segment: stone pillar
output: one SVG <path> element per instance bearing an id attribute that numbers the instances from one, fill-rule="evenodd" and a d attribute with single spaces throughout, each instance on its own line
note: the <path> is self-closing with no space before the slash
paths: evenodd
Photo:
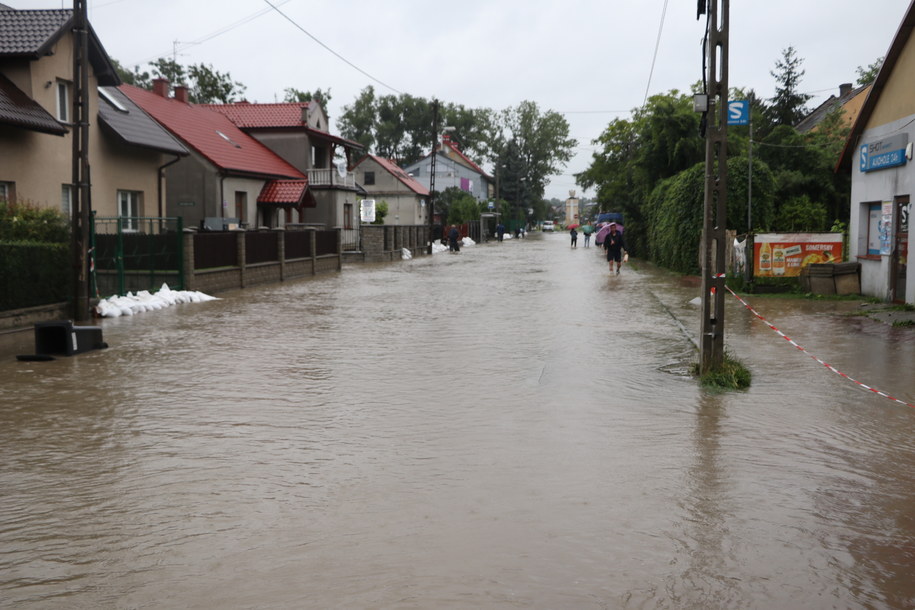
<path id="1" fill-rule="evenodd" d="M 280 282 L 285 281 L 286 274 L 285 271 L 286 266 L 285 245 L 285 228 L 277 228 L 273 229 L 276 233 L 277 245 L 277 257 L 278 255 Z"/>
<path id="2" fill-rule="evenodd" d="M 184 230 L 182 245 L 183 249 L 183 273 L 184 281 L 183 290 L 196 290 L 195 266 L 194 255 L 195 232 L 189 229 Z"/>

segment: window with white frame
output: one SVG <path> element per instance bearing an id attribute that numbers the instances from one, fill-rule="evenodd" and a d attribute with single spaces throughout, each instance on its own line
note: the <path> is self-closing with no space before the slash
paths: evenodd
<path id="1" fill-rule="evenodd" d="M 56 102 L 57 108 L 57 119 L 62 122 L 66 123 L 70 122 L 71 107 L 70 106 L 70 86 L 68 82 L 59 80 L 57 83 Z"/>
<path id="2" fill-rule="evenodd" d="M 128 191 L 118 190 L 118 214 L 121 219 L 121 227 L 123 231 L 136 231 L 140 214 L 140 192 Z"/>
<path id="3" fill-rule="evenodd" d="M 61 190 L 61 211 L 63 215 L 69 218 L 72 213 L 73 192 L 72 185 L 68 184 L 63 184 Z"/>

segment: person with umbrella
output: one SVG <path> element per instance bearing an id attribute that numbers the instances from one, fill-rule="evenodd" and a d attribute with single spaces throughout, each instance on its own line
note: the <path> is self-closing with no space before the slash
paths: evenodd
<path id="1" fill-rule="evenodd" d="M 576 249 L 577 245 L 577 238 L 578 234 L 576 230 L 576 225 L 572 225 L 570 229 L 571 241 L 571 247 Z"/>
<path id="2" fill-rule="evenodd" d="M 616 274 L 619 274 L 623 258 L 623 254 L 625 250 L 625 244 L 622 233 L 618 231 L 616 223 L 610 223 L 610 227 L 609 231 L 604 237 L 603 242 L 603 246 L 607 253 L 607 258 L 609 265 L 610 271 L 613 272 L 614 262 L 616 262 Z"/>
<path id="3" fill-rule="evenodd" d="M 584 247 L 589 247 L 591 234 L 593 233 L 593 229 L 591 225 L 585 225 L 581 228 L 584 235 Z"/>

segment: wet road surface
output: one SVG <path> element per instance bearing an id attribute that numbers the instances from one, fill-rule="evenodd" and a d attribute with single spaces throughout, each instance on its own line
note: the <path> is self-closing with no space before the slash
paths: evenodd
<path id="1" fill-rule="evenodd" d="M 0 608 L 908 608 L 915 604 L 915 411 L 860 389 L 797 351 L 731 299 L 727 306 L 727 345 L 754 373 L 747 392 L 714 393 L 701 389 L 686 372 L 697 357 L 687 334 L 698 332 L 697 283 L 635 262 L 613 277 L 595 248 L 570 250 L 566 234 L 555 234 L 465 248 L 461 252 L 383 265 L 347 266 L 342 274 L 224 294 L 222 300 L 100 321 L 109 349 L 43 363 L 15 361 L 18 345 L 0 354 Z M 751 297 L 755 309 L 810 351 L 856 379 L 915 403 L 915 333 L 847 314 L 856 304 Z"/>

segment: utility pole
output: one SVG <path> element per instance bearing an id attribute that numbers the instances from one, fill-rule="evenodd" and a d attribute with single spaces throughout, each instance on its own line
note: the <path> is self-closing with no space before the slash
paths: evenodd
<path id="1" fill-rule="evenodd" d="M 436 162 L 438 143 L 438 113 L 439 103 L 437 99 L 433 99 L 432 105 L 433 109 L 432 144 L 432 154 L 430 164 L 430 182 L 428 207 L 429 225 L 429 239 L 428 254 L 433 255 L 434 215 L 434 199 L 436 167 Z"/>
<path id="2" fill-rule="evenodd" d="M 87 251 L 89 240 L 90 207 L 89 150 L 88 122 L 89 118 L 89 77 L 87 0 L 74 0 L 73 18 L 74 58 L 73 67 L 72 126 L 72 255 L 74 296 L 73 315 L 76 321 L 89 319 L 89 287 Z"/>
<path id="3" fill-rule="evenodd" d="M 709 12 L 706 50 L 707 72 L 708 116 L 706 138 L 706 171 L 703 230 L 702 235 L 702 312 L 700 335 L 700 375 L 722 365 L 724 353 L 724 308 L 725 286 L 727 164 L 728 27 L 729 21 L 729 0 L 700 0 L 700 14 L 704 2 Z"/>

